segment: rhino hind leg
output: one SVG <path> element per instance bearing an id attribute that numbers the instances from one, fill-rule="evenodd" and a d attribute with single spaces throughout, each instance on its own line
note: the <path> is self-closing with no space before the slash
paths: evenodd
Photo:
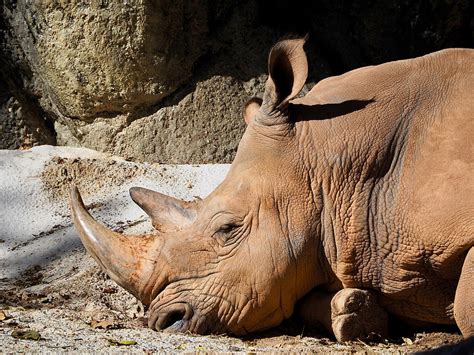
<path id="1" fill-rule="evenodd" d="M 474 247 L 472 247 L 468 253 L 464 261 L 458 285 L 456 291 L 454 303 L 454 317 L 456 322 L 464 337 L 474 336 Z"/>
<path id="2" fill-rule="evenodd" d="M 332 294 L 319 291 L 313 291 L 303 299 L 299 306 L 297 311 L 299 315 L 305 323 L 310 326 L 322 326 L 328 331 L 334 335 L 337 341 L 343 342 L 358 339 L 364 340 L 369 339 L 374 336 L 386 337 L 388 332 L 388 314 L 379 304 L 376 297 L 372 292 L 365 290 L 350 288 L 346 288 Z"/>

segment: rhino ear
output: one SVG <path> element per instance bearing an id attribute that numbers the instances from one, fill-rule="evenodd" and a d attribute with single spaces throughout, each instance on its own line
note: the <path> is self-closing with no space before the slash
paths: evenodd
<path id="1" fill-rule="evenodd" d="M 289 101 L 295 97 L 302 89 L 307 78 L 308 72 L 308 66 L 306 54 L 303 47 L 308 37 L 303 38 L 279 41 L 271 50 L 269 55 L 268 64 L 269 77 L 266 83 L 262 106 L 258 118 L 260 122 L 268 124 L 275 124 L 284 123 L 288 118 L 287 112 Z"/>
<path id="2" fill-rule="evenodd" d="M 132 187 L 130 190 L 130 195 L 133 201 L 136 203 L 151 217 L 153 226 L 157 229 L 162 231 L 171 230 L 176 230 L 191 224 L 194 220 L 197 214 L 196 205 L 194 202 L 186 202 L 148 189 L 137 187 Z"/>
<path id="3" fill-rule="evenodd" d="M 248 126 L 248 124 L 254 119 L 260 109 L 260 108 L 262 104 L 262 99 L 257 97 L 253 97 L 245 104 L 244 111 L 244 120 Z"/>

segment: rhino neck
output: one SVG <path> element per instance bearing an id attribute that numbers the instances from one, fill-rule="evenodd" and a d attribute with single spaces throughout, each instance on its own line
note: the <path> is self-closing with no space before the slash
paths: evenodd
<path id="1" fill-rule="evenodd" d="M 383 217 L 392 215 L 394 200 L 398 192 L 400 171 L 405 153 L 405 134 L 409 120 L 399 120 L 391 122 L 382 122 L 376 113 L 377 103 L 335 120 L 299 121 L 296 126 L 300 155 L 311 182 L 312 194 L 321 207 L 319 215 L 314 217 L 319 221 L 319 230 L 315 232 L 321 239 L 320 257 L 328 263 L 330 269 L 328 289 L 334 289 L 340 287 L 366 287 L 377 288 L 379 283 L 377 276 L 379 249 L 378 241 L 384 240 L 388 238 Z"/>

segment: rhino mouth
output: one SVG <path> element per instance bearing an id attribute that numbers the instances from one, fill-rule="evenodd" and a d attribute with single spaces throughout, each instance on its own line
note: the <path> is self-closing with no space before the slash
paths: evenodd
<path id="1" fill-rule="evenodd" d="M 151 313 L 148 323 L 149 327 L 159 331 L 174 332 L 184 332 L 190 330 L 192 320 L 194 313 L 193 308 L 188 303 L 180 302 L 162 307 L 156 311 Z"/>

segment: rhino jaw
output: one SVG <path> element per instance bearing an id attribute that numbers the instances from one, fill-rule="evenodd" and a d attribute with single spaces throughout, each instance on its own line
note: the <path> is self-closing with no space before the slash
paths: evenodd
<path id="1" fill-rule="evenodd" d="M 131 293 L 145 304 L 149 304 L 152 300 L 155 284 L 153 276 L 158 258 L 154 258 L 152 254 L 159 251 L 159 238 L 155 236 L 126 236 L 108 229 L 94 219 L 86 209 L 80 194 L 76 186 L 72 186 L 69 191 L 69 201 L 73 221 L 83 244 L 87 250 L 106 273 L 119 285 Z"/>

